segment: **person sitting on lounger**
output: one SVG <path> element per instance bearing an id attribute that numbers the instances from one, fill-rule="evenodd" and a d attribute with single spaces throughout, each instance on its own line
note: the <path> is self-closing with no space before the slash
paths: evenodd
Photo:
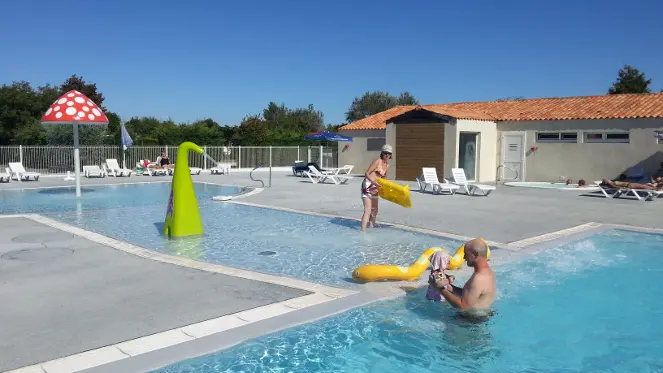
<path id="1" fill-rule="evenodd" d="M 616 189 L 624 188 L 644 190 L 654 190 L 659 191 L 663 189 L 663 181 L 660 180 L 656 183 L 652 185 L 650 184 L 634 183 L 622 181 L 612 181 L 604 178 L 602 184 L 610 187 Z"/>
<path id="2" fill-rule="evenodd" d="M 160 157 L 157 158 L 157 168 L 164 168 L 166 169 L 173 168 L 174 165 L 170 163 L 170 161 L 166 152 L 162 152 Z"/>

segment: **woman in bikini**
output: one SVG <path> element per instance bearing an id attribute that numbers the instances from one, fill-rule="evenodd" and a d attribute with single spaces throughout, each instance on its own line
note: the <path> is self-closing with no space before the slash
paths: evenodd
<path id="1" fill-rule="evenodd" d="M 364 210 L 361 222 L 361 231 L 365 231 L 368 224 L 372 228 L 374 227 L 378 210 L 378 191 L 379 185 L 377 179 L 380 178 L 386 178 L 389 167 L 387 160 L 391 158 L 392 154 L 392 147 L 389 145 L 383 145 L 380 156 L 369 166 L 365 174 L 365 177 L 361 185 L 361 197 L 363 202 Z"/>

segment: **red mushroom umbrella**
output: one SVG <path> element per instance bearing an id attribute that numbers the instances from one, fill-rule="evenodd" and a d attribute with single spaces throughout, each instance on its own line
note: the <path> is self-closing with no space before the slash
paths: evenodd
<path id="1" fill-rule="evenodd" d="M 79 91 L 71 90 L 63 95 L 50 106 L 41 119 L 41 123 L 46 125 L 51 124 L 72 124 L 74 137 L 74 161 L 76 185 L 76 197 L 81 196 L 80 183 L 80 166 L 79 143 L 78 124 L 93 125 L 105 125 L 109 123 L 108 119 L 102 110 L 92 101 Z"/>

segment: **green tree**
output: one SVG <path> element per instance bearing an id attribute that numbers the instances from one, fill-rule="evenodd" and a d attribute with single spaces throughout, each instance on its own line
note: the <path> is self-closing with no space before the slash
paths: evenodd
<path id="1" fill-rule="evenodd" d="M 619 70 L 617 79 L 609 89 L 608 94 L 640 93 L 651 93 L 649 86 L 651 83 L 651 79 L 647 79 L 644 73 L 641 72 L 636 68 L 629 65 L 625 65 L 622 69 Z"/>
<path id="2" fill-rule="evenodd" d="M 368 92 L 361 97 L 357 97 L 356 96 L 345 115 L 347 122 L 353 122 L 395 107 L 403 105 L 418 105 L 419 101 L 411 94 L 407 91 L 403 92 L 398 96 L 391 96 L 388 92 L 379 91 Z"/>
<path id="3" fill-rule="evenodd" d="M 97 88 L 96 83 L 87 83 L 82 77 L 78 77 L 75 73 L 65 81 L 60 87 L 60 94 L 66 93 L 71 90 L 77 90 L 82 93 L 95 103 L 105 112 L 106 110 L 105 106 L 102 105 L 105 99 L 102 93 L 99 92 Z"/>
<path id="4" fill-rule="evenodd" d="M 239 145 L 249 145 L 262 146 L 267 145 L 268 123 L 258 115 L 251 115 L 253 116 L 248 116 L 243 119 L 240 125 L 233 142 L 237 143 Z"/>
<path id="5" fill-rule="evenodd" d="M 70 124 L 55 124 L 53 125 L 48 125 L 46 129 L 46 144 L 52 145 L 73 146 L 73 126 Z M 91 125 L 79 125 L 79 141 L 81 145 L 93 146 L 98 145 L 104 145 L 106 134 L 106 130 L 104 127 Z"/>

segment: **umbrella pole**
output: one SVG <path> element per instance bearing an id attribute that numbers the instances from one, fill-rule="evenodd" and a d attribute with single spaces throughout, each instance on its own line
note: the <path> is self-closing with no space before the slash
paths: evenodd
<path id="1" fill-rule="evenodd" d="M 81 190 L 80 169 L 80 165 L 79 142 L 79 136 L 78 125 L 75 121 L 73 124 L 74 146 L 74 161 L 75 171 L 76 193 L 76 197 L 81 197 Z"/>

